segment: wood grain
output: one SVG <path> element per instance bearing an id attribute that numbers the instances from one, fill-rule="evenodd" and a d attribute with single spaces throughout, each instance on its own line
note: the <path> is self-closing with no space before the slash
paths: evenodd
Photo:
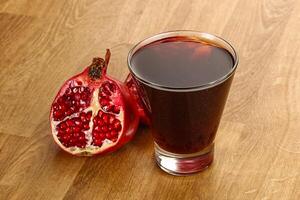
<path id="1" fill-rule="evenodd" d="M 155 0 L 147 1 L 137 0 L 93 1 L 73 0 L 66 1 L 12 0 L 0 0 L 0 132 L 0 199 L 194 199 L 284 199 L 295 200 L 300 199 L 300 100 L 300 2 L 295 0 L 255 0 L 251 1 L 233 0 L 213 1 Z M 231 41 L 239 51 L 240 62 L 216 140 L 216 158 L 212 166 L 204 172 L 189 177 L 174 177 L 164 173 L 154 164 L 152 139 L 148 129 L 141 126 L 133 141 L 117 152 L 103 157 L 82 158 L 68 155 L 60 150 L 52 140 L 48 119 L 50 104 L 63 81 L 72 75 L 81 71 L 89 62 L 92 57 L 103 54 L 106 48 L 111 48 L 112 56 L 109 74 L 124 80 L 127 73 L 126 59 L 129 49 L 136 43 L 144 38 L 160 32 L 177 29 L 193 29 L 217 34 Z"/>

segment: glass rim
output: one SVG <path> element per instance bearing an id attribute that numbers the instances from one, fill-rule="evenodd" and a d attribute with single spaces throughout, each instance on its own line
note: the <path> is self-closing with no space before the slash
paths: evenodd
<path id="1" fill-rule="evenodd" d="M 222 38 L 213 34 L 208 33 L 204 32 L 189 30 L 173 30 L 175 31 L 170 31 L 159 33 L 155 35 L 146 38 L 134 45 L 129 52 L 127 58 L 127 64 L 131 75 L 138 80 L 143 83 L 151 87 L 156 89 L 169 91 L 182 92 L 195 91 L 202 90 L 217 86 L 225 81 L 233 75 L 238 65 L 239 61 L 238 55 L 236 51 L 233 46 L 229 42 Z M 213 81 L 203 84 L 195 86 L 189 87 L 173 87 L 165 86 L 148 81 L 138 76 L 132 69 L 131 63 L 131 59 L 135 52 L 144 46 L 156 41 L 175 36 L 181 36 L 194 37 L 205 42 L 218 46 L 227 50 L 231 54 L 234 63 L 230 71 L 223 76 Z"/>

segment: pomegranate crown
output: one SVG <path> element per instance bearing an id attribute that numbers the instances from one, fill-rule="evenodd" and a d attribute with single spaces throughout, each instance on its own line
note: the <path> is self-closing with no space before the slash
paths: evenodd
<path id="1" fill-rule="evenodd" d="M 102 74 L 106 74 L 106 72 L 110 57 L 111 54 L 109 49 L 107 49 L 106 52 L 105 57 L 105 61 L 104 59 L 99 57 L 93 58 L 92 64 L 89 67 L 89 75 L 93 80 L 101 78 Z"/>

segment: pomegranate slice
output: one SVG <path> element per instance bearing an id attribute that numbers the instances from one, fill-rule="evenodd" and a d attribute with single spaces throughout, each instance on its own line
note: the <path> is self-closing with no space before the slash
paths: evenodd
<path id="1" fill-rule="evenodd" d="M 51 106 L 50 119 L 53 137 L 57 144 L 65 151 L 75 155 L 90 155 L 111 152 L 116 150 L 132 139 L 137 129 L 139 119 L 137 111 L 137 107 L 132 99 L 126 86 L 120 82 L 107 76 L 106 73 L 111 51 L 107 50 L 105 60 L 101 58 L 94 58 L 92 64 L 86 68 L 83 72 L 66 81 L 59 91 Z"/>
<path id="2" fill-rule="evenodd" d="M 146 113 L 144 108 L 145 108 L 144 104 L 139 95 L 137 89 L 136 85 L 133 79 L 132 78 L 131 74 L 129 74 L 126 79 L 125 82 L 126 85 L 129 90 L 130 94 L 135 101 L 137 106 L 138 111 L 140 118 L 140 120 L 143 124 L 148 125 L 150 124 L 150 122 L 149 118 Z"/>

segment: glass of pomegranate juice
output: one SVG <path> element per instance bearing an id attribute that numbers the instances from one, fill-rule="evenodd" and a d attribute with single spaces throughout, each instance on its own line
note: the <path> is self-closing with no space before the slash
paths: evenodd
<path id="1" fill-rule="evenodd" d="M 156 161 L 160 168 L 171 174 L 178 175 L 184 175 L 197 172 L 205 169 L 212 163 L 214 154 L 214 141 L 233 77 L 238 64 L 238 57 L 234 49 L 228 42 L 221 38 L 210 34 L 193 31 L 173 31 L 159 34 L 146 39 L 137 44 L 129 53 L 128 58 L 128 63 L 129 69 L 145 107 L 146 112 L 149 116 L 150 120 L 150 127 L 155 143 L 155 155 Z"/>

